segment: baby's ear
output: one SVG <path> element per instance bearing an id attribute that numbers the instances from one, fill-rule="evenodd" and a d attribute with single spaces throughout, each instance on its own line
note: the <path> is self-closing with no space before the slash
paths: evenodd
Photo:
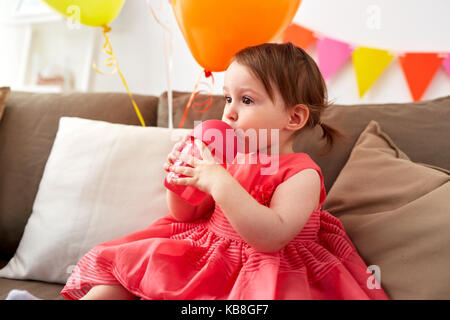
<path id="1" fill-rule="evenodd" d="M 298 130 L 305 126 L 309 117 L 309 109 L 306 105 L 302 104 L 298 104 L 290 109 L 289 114 L 289 120 L 288 125 L 291 130 Z"/>

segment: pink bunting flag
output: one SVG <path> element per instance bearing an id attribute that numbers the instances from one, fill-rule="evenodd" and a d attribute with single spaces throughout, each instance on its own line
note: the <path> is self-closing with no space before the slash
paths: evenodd
<path id="1" fill-rule="evenodd" d="M 318 57 L 318 61 L 319 67 L 325 80 L 329 79 L 344 63 L 350 56 L 352 52 L 351 47 L 346 43 L 324 37 L 324 38 L 318 40 L 317 43 Z"/>
<path id="2" fill-rule="evenodd" d="M 450 77 L 450 52 L 444 60 L 442 64 L 442 65 L 446 71 L 448 76 Z"/>

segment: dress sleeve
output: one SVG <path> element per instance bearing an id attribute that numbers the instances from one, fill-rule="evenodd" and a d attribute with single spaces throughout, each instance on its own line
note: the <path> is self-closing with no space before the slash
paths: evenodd
<path id="1" fill-rule="evenodd" d="M 310 168 L 314 169 L 318 172 L 321 182 L 321 187 L 319 205 L 320 209 L 326 198 L 326 190 L 324 185 L 324 181 L 321 169 L 307 154 L 303 154 L 303 156 L 297 157 L 292 160 L 289 164 L 284 172 L 282 181 L 285 181 L 294 175 L 305 169 L 309 169 Z"/>

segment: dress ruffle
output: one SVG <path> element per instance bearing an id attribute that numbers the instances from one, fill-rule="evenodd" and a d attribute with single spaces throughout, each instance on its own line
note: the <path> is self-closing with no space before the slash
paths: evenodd
<path id="1" fill-rule="evenodd" d="M 264 205 L 270 208 L 270 204 L 273 193 L 274 192 L 276 187 L 275 187 L 273 183 L 266 183 L 264 184 L 259 184 L 254 187 L 250 192 L 250 193 L 259 203 Z"/>
<path id="2" fill-rule="evenodd" d="M 300 234 L 279 252 L 271 253 L 262 253 L 255 250 L 243 241 L 238 239 L 233 229 L 225 228 L 218 213 L 209 220 L 201 219 L 191 223 L 179 223 L 168 214 L 147 229 L 98 246 L 91 250 L 78 264 L 61 293 L 66 299 L 77 299 L 83 296 L 92 286 L 100 284 L 120 284 L 137 296 L 143 299 L 266 299 L 270 300 L 285 299 L 387 299 L 382 290 L 369 290 L 366 285 L 367 276 L 354 277 L 366 273 L 354 247 L 343 231 L 340 221 L 325 211 L 316 211 Z M 147 250 L 151 256 L 142 256 L 142 250 Z M 130 261 L 130 257 L 135 257 L 135 261 Z"/>

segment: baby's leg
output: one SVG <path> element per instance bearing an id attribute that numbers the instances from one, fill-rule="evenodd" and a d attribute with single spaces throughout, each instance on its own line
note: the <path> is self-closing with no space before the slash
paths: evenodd
<path id="1" fill-rule="evenodd" d="M 139 298 L 128 291 L 121 285 L 98 285 L 91 288 L 87 294 L 79 300 L 134 300 Z"/>

